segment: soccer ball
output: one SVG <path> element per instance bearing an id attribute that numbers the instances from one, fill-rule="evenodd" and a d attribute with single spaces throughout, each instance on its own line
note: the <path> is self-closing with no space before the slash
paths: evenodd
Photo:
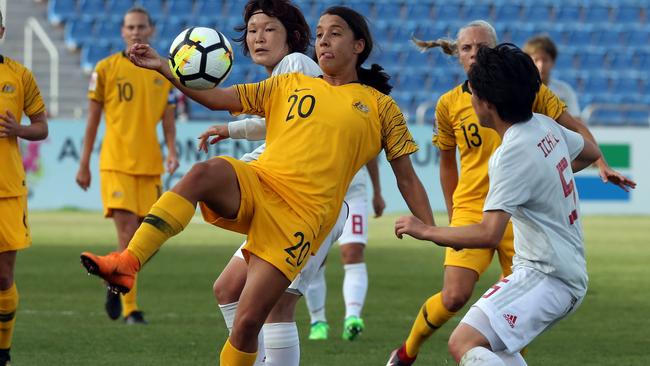
<path id="1" fill-rule="evenodd" d="M 234 55 L 228 39 L 221 33 L 213 29 L 204 27 L 191 27 L 181 32 L 173 41 L 169 53 L 169 66 L 174 76 L 179 80 L 181 84 L 189 88 L 202 90 L 216 87 L 226 79 L 232 68 Z"/>

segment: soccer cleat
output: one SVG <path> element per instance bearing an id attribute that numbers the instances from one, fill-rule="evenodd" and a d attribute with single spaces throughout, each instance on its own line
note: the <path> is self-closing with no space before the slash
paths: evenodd
<path id="1" fill-rule="evenodd" d="M 140 324 L 145 325 L 149 323 L 144 319 L 143 312 L 136 310 L 127 315 L 124 320 L 127 325 Z"/>
<path id="2" fill-rule="evenodd" d="M 351 341 L 357 338 L 363 331 L 365 327 L 364 323 L 362 318 L 355 316 L 350 316 L 345 319 L 344 323 L 344 327 L 342 337 L 345 340 Z"/>
<path id="3" fill-rule="evenodd" d="M 128 293 L 133 286 L 135 281 L 135 275 L 140 268 L 138 259 L 126 250 L 120 252 L 113 252 L 105 256 L 98 256 L 88 252 L 81 253 L 81 260 L 82 264 L 90 274 L 96 275 L 105 280 L 108 284 L 109 290 L 115 293 Z"/>
<path id="4" fill-rule="evenodd" d="M 122 306 L 121 302 L 120 295 L 109 289 L 107 291 L 105 306 L 105 309 L 109 318 L 112 320 L 116 320 L 120 317 L 122 310 Z"/>
<path id="5" fill-rule="evenodd" d="M 386 366 L 408 366 L 412 365 L 415 361 L 417 356 L 413 357 L 409 357 L 406 352 L 405 345 L 402 346 L 392 351 Z"/>
<path id="6" fill-rule="evenodd" d="M 329 326 L 327 322 L 322 321 L 318 321 L 311 324 L 309 337 L 308 340 L 327 340 L 328 338 Z"/>
<path id="7" fill-rule="evenodd" d="M 10 366 L 11 364 L 11 358 L 9 353 L 9 349 L 0 349 L 0 366 Z"/>

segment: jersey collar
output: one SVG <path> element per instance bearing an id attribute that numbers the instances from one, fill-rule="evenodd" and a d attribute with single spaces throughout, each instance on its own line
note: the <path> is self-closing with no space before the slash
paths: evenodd
<path id="1" fill-rule="evenodd" d="M 3 64 L 4 62 L 4 56 L 0 55 L 0 64 Z"/>

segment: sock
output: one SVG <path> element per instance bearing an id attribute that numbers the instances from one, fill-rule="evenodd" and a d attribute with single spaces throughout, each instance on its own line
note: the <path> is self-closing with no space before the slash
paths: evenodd
<path id="1" fill-rule="evenodd" d="M 295 322 L 284 322 L 282 323 L 268 323 L 263 326 L 263 331 L 264 335 L 266 356 L 265 365 L 270 366 L 298 366 L 300 362 L 300 350 L 298 330 Z"/>
<path id="2" fill-rule="evenodd" d="M 364 304 L 368 286 L 368 277 L 365 263 L 345 264 L 344 269 L 345 272 L 343 284 L 343 294 L 346 310 L 345 318 L 352 316 L 360 317 Z"/>
<path id="3" fill-rule="evenodd" d="M 305 298 L 310 315 L 311 320 L 311 324 L 318 322 L 327 322 L 325 311 L 325 307 L 327 288 L 325 277 L 325 264 L 318 269 L 318 270 L 314 278 L 313 278 L 306 291 Z"/>
<path id="4" fill-rule="evenodd" d="M 229 337 L 225 343 L 222 349 L 220 356 L 220 366 L 252 366 L 254 365 L 257 354 L 256 352 L 252 353 L 243 352 L 235 348 L 230 342 Z"/>
<path id="5" fill-rule="evenodd" d="M 506 366 L 527 366 L 527 364 L 524 359 L 521 353 L 510 354 L 502 351 L 500 352 L 495 352 L 495 353 L 502 361 Z"/>
<path id="6" fill-rule="evenodd" d="M 494 353 L 488 349 L 483 347 L 474 347 L 465 353 L 461 359 L 459 366 L 506 366 L 498 356 Z"/>
<path id="7" fill-rule="evenodd" d="M 421 346 L 431 335 L 436 330 L 444 324 L 455 315 L 455 312 L 451 312 L 445 308 L 442 302 L 442 297 L 440 292 L 427 299 L 424 303 L 415 320 L 409 335 L 405 343 L 407 353 L 409 357 L 415 357 L 419 351 Z"/>
<path id="8" fill-rule="evenodd" d="M 122 307 L 122 313 L 123 317 L 127 317 L 132 312 L 138 310 L 137 301 L 136 303 L 137 295 L 137 275 L 133 286 L 129 292 L 120 296 Z"/>
<path id="9" fill-rule="evenodd" d="M 0 349 L 8 349 L 11 347 L 15 321 L 15 316 L 18 305 L 19 295 L 15 283 L 8 289 L 0 291 Z"/>
<path id="10" fill-rule="evenodd" d="M 169 191 L 164 193 L 152 207 L 149 213 L 144 219 L 142 223 L 135 233 L 128 246 L 127 250 L 136 257 L 142 266 L 157 251 L 164 242 L 184 229 L 188 224 L 195 212 L 196 207 L 183 197 L 173 192 Z"/>
<path id="11" fill-rule="evenodd" d="M 229 334 L 231 333 L 233 327 L 235 316 L 237 310 L 238 302 L 228 303 L 230 304 L 220 305 L 219 303 L 219 308 L 224 318 L 225 323 Z M 258 349 L 257 358 L 254 364 L 256 366 L 260 366 L 264 365 L 265 353 L 265 348 L 263 332 L 258 335 Z"/>

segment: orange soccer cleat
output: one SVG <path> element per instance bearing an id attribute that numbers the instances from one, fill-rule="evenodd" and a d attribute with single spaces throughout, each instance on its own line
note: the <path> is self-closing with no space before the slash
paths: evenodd
<path id="1" fill-rule="evenodd" d="M 126 250 L 119 252 L 113 252 L 105 256 L 98 256 L 88 252 L 81 253 L 81 260 L 82 264 L 89 273 L 100 277 L 108 283 L 110 290 L 116 293 L 128 293 L 134 284 L 136 274 L 140 268 L 140 264 L 137 258 Z"/>

